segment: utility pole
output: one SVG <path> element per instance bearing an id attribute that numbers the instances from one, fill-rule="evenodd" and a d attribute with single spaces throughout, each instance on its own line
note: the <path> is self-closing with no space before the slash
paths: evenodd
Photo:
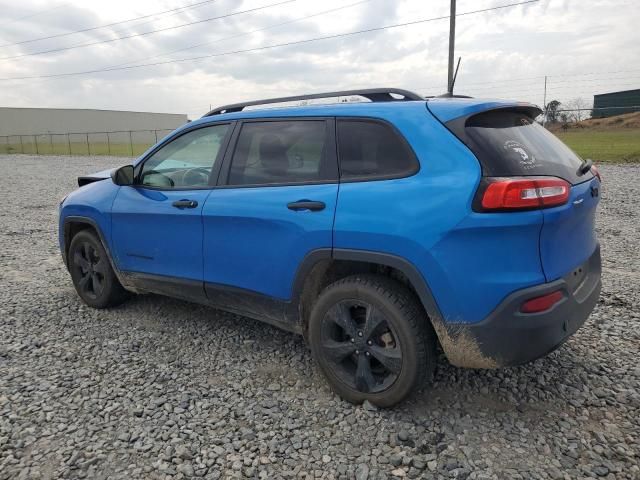
<path id="1" fill-rule="evenodd" d="M 456 0 L 451 0 L 450 7 L 450 21 L 449 44 L 448 74 L 448 80 L 447 91 L 449 95 L 453 94 L 454 61 L 455 39 L 455 27 L 456 5 Z"/>
<path id="2" fill-rule="evenodd" d="M 544 81 L 544 87 L 543 106 L 544 113 L 543 120 L 543 127 L 546 123 L 547 111 L 547 104 L 546 100 L 547 92 L 547 77 L 545 74 Z"/>

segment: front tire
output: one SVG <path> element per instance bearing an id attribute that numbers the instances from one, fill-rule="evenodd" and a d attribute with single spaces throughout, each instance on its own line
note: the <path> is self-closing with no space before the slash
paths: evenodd
<path id="1" fill-rule="evenodd" d="M 74 236 L 69 247 L 68 258 L 69 269 L 74 286 L 78 294 L 87 305 L 99 309 L 116 306 L 124 301 L 127 297 L 127 293 L 118 280 L 112 267 L 106 251 L 101 242 L 94 233 L 88 230 L 82 230 Z"/>
<path id="2" fill-rule="evenodd" d="M 356 275 L 341 280 L 327 287 L 320 295 L 310 314 L 308 337 L 313 355 L 332 389 L 347 401 L 358 404 L 366 400 L 380 407 L 390 407 L 400 402 L 433 377 L 436 363 L 436 345 L 435 334 L 415 295 L 400 283 L 387 277 L 375 275 Z"/>

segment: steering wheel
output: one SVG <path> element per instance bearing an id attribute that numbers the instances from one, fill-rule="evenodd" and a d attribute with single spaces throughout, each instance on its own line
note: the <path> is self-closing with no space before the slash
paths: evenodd
<path id="1" fill-rule="evenodd" d="M 176 185 L 172 178 L 158 171 L 154 170 L 150 170 L 143 173 L 142 178 L 142 185 L 145 185 L 155 187 L 165 187 L 167 186 L 172 187 Z M 151 176 L 153 174 L 155 182 L 151 183 L 145 183 L 146 177 Z"/>
<path id="2" fill-rule="evenodd" d="M 181 184 L 185 186 L 189 186 L 206 185 L 209 183 L 210 172 L 206 168 L 200 167 L 196 167 L 185 170 L 182 175 Z"/>

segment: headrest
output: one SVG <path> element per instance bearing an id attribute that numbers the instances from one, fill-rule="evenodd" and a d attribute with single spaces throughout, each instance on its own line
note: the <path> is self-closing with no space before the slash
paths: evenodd
<path id="1" fill-rule="evenodd" d="M 286 149 L 282 141 L 278 135 L 270 134 L 266 134 L 260 139 L 259 148 L 259 155 L 261 164 L 264 168 L 272 173 L 283 173 L 287 171 L 289 167 L 289 161 L 286 153 Z"/>

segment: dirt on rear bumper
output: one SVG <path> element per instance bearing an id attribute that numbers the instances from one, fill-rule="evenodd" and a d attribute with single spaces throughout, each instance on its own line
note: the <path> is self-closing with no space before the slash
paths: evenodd
<path id="1" fill-rule="evenodd" d="M 597 303 L 601 288 L 601 263 L 599 245 L 589 259 L 564 277 L 552 282 L 520 290 L 511 294 L 484 320 L 475 324 L 434 322 L 434 326 L 442 347 L 450 363 L 456 366 L 471 368 L 494 368 L 517 365 L 529 362 L 546 355 L 556 349 L 583 325 Z M 548 311 L 534 314 L 525 314 L 520 312 L 520 306 L 528 299 L 562 289 L 565 298 Z"/>

